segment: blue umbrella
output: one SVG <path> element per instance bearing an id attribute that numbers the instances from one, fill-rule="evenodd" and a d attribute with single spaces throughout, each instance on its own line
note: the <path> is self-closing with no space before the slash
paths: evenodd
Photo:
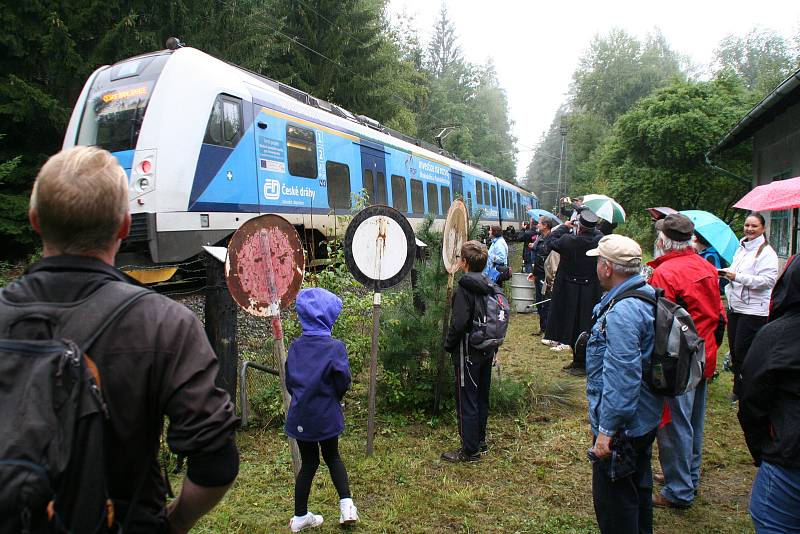
<path id="1" fill-rule="evenodd" d="M 531 218 L 538 222 L 538 221 L 541 216 L 546 216 L 551 218 L 557 222 L 557 224 L 562 224 L 562 221 L 556 216 L 550 212 L 546 210 L 540 209 L 531 209 L 527 211 L 527 215 Z"/>
<path id="2" fill-rule="evenodd" d="M 715 248 L 722 258 L 731 264 L 736 251 L 739 245 L 739 240 L 736 235 L 726 223 L 713 214 L 706 211 L 698 210 L 686 210 L 679 212 L 691 219 L 695 226 L 695 232 L 703 237 L 709 244 Z"/>

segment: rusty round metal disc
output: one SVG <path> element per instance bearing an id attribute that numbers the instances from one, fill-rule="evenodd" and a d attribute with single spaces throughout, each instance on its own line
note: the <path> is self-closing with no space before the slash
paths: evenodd
<path id="1" fill-rule="evenodd" d="M 463 244 L 467 239 L 468 219 L 467 209 L 462 199 L 455 199 L 449 208 L 443 232 L 442 251 L 443 262 L 448 273 L 453 274 L 460 268 L 460 251 Z"/>
<path id="2" fill-rule="evenodd" d="M 228 287 L 233 298 L 246 312 L 257 316 L 274 316 L 293 302 L 303 282 L 305 263 L 304 249 L 296 228 L 285 219 L 277 215 L 267 214 L 249 220 L 236 231 L 229 242 L 225 268 Z"/>
<path id="3" fill-rule="evenodd" d="M 415 260 L 416 242 L 412 227 L 404 215 L 395 209 L 387 206 L 375 205 L 361 210 L 349 224 L 345 236 L 345 259 L 348 268 L 357 281 L 377 291 L 392 287 L 404 279 L 410 271 Z"/>

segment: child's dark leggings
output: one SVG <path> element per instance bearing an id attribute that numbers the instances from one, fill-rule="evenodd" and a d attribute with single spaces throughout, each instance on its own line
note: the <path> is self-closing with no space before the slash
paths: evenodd
<path id="1" fill-rule="evenodd" d="M 307 514 L 307 504 L 313 479 L 319 465 L 319 452 L 321 448 L 322 456 L 329 469 L 332 480 L 340 499 L 351 497 L 347 472 L 338 452 L 338 436 L 330 439 L 318 442 L 297 441 L 302 463 L 296 479 L 295 490 L 295 515 L 299 517 Z"/>

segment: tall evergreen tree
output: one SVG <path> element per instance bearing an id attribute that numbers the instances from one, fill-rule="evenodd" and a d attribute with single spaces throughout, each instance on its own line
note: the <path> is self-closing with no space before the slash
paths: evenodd
<path id="1" fill-rule="evenodd" d="M 428 50 L 429 70 L 432 75 L 437 78 L 444 76 L 449 73 L 454 68 L 459 66 L 463 62 L 463 58 L 460 47 L 457 43 L 456 28 L 449 17 L 446 5 L 442 3 L 434 28 L 433 36 L 428 45 Z"/>
<path id="2" fill-rule="evenodd" d="M 270 62 L 271 76 L 320 98 L 333 102 L 355 113 L 367 115 L 382 122 L 390 121 L 407 110 L 414 91 L 413 83 L 408 82 L 414 75 L 410 67 L 399 63 L 400 52 L 389 37 L 387 24 L 384 16 L 385 0 L 285 0 L 277 5 L 277 15 L 283 21 L 276 33 L 283 41 Z"/>

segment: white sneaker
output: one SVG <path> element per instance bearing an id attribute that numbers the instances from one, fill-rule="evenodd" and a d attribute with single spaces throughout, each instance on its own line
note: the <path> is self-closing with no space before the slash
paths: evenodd
<path id="1" fill-rule="evenodd" d="M 347 525 L 356 523 L 359 519 L 356 506 L 353 503 L 351 498 L 340 499 L 340 519 L 339 521 L 341 525 Z"/>
<path id="2" fill-rule="evenodd" d="M 541 341 L 542 344 L 548 346 L 554 346 L 558 345 L 558 342 L 552 340 L 544 339 L 544 337 Z"/>
<path id="3" fill-rule="evenodd" d="M 298 532 L 312 528 L 319 527 L 323 522 L 323 516 L 314 514 L 309 512 L 303 517 L 293 516 L 289 522 L 289 526 L 292 532 Z"/>
<path id="4" fill-rule="evenodd" d="M 551 347 L 551 349 L 549 350 L 556 351 L 562 351 L 569 350 L 572 348 L 568 345 L 564 344 L 556 344 L 555 346 Z"/>

